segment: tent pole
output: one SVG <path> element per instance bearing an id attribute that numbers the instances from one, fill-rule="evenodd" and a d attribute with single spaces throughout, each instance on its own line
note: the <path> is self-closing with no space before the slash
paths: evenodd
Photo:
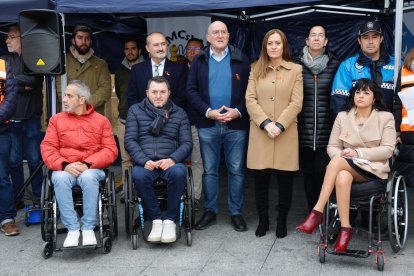
<path id="1" fill-rule="evenodd" d="M 63 31 L 63 35 L 64 47 L 64 54 L 66 70 L 64 75 L 61 75 L 61 97 L 62 101 L 61 106 L 61 110 L 64 111 L 63 103 L 63 99 L 64 97 L 67 84 L 67 72 L 66 74 L 67 68 L 66 53 L 65 36 L 65 32 Z M 65 14 L 61 13 L 62 17 L 63 25 L 63 30 L 64 30 L 65 25 Z M 55 102 L 58 103 L 58 101 Z"/>
<path id="2" fill-rule="evenodd" d="M 396 2 L 395 23 L 395 33 L 394 35 L 395 39 L 395 43 L 394 47 L 395 51 L 395 59 L 394 78 L 394 83 L 398 82 L 397 81 L 400 65 L 401 67 L 401 61 L 402 39 L 402 35 L 403 13 L 403 0 L 397 0 Z"/>

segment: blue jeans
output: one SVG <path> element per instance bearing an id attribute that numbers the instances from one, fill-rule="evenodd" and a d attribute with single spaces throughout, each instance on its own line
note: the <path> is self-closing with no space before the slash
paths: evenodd
<path id="1" fill-rule="evenodd" d="M 167 213 L 165 219 L 175 221 L 179 212 L 180 199 L 183 193 L 186 182 L 186 168 L 184 164 L 178 163 L 164 171 L 162 170 L 155 170 L 151 171 L 139 166 L 133 166 L 132 175 L 136 189 L 142 199 L 145 216 L 148 220 L 162 219 L 161 211 L 154 192 L 153 181 L 159 177 L 163 179 L 167 182 L 168 197 L 167 208 Z"/>
<path id="2" fill-rule="evenodd" d="M 237 130 L 229 129 L 225 123 L 216 122 L 216 126 L 209 128 L 199 128 L 199 135 L 201 152 L 204 168 L 203 178 L 204 202 L 204 209 L 218 214 L 219 178 L 219 169 L 221 157 L 221 148 L 224 147 L 224 155 L 228 173 L 228 210 L 230 215 L 240 215 L 244 199 L 244 179 L 247 139 L 247 130 Z"/>
<path id="3" fill-rule="evenodd" d="M 42 160 L 40 152 L 40 145 L 42 137 L 41 130 L 40 116 L 36 116 L 27 120 L 19 122 L 11 122 L 11 135 L 12 139 L 10 160 L 11 172 L 11 177 L 14 189 L 14 197 L 20 191 L 24 183 L 23 162 L 24 157 L 27 160 L 30 173 L 31 175 Z M 43 176 L 42 170 L 40 169 L 32 180 L 32 190 L 35 197 L 40 198 Z"/>
<path id="4" fill-rule="evenodd" d="M 13 220 L 17 213 L 17 212 L 14 206 L 13 187 L 9 177 L 9 166 L 11 143 L 11 136 L 9 131 L 0 134 L 0 223 L 5 223 Z"/>
<path id="5" fill-rule="evenodd" d="M 54 186 L 55 194 L 59 208 L 61 220 L 65 227 L 69 230 L 80 230 L 80 225 L 77 218 L 77 214 L 74 208 L 74 204 L 72 194 L 72 187 L 78 185 L 81 187 L 83 196 L 83 215 L 81 219 L 82 223 L 82 230 L 93 230 L 97 221 L 98 198 L 99 192 L 99 182 L 105 179 L 105 174 L 103 170 L 97 169 L 88 169 L 82 173 L 78 178 L 64 171 L 54 171 L 52 174 L 52 182 Z"/>

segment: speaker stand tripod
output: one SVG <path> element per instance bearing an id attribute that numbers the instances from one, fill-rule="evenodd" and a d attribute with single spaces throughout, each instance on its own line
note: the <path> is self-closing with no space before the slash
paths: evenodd
<path id="1" fill-rule="evenodd" d="M 40 199 L 36 199 L 32 192 L 31 197 L 32 205 L 25 207 L 25 223 L 28 227 L 31 224 L 40 223 L 40 213 L 43 207 L 38 204 Z M 52 76 L 45 76 L 46 92 L 46 103 L 47 107 L 46 110 L 47 117 L 46 121 L 48 122 L 52 115 L 52 84 L 54 77 Z M 16 195 L 14 199 L 15 203 L 19 199 L 38 172 L 43 169 L 44 161 L 42 160 L 38 165 L 33 172 L 24 183 Z"/>

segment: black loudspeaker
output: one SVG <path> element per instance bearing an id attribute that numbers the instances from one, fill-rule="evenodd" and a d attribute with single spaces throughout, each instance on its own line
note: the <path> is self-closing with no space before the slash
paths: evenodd
<path id="1" fill-rule="evenodd" d="M 25 65 L 24 72 L 31 75 L 61 75 L 65 73 L 65 60 L 64 37 L 62 16 L 57 12 L 50 10 L 27 10 L 20 12 L 19 17 L 21 36 L 22 57 Z"/>

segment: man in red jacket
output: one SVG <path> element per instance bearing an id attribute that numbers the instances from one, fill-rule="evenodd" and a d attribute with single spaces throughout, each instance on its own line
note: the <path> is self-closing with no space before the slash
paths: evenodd
<path id="1" fill-rule="evenodd" d="M 55 115 L 50 120 L 45 137 L 41 145 L 41 153 L 44 161 L 49 168 L 53 170 L 52 179 L 62 222 L 68 230 L 68 234 L 62 246 L 67 247 L 79 246 L 80 226 L 74 207 L 72 195 L 72 187 L 76 185 L 80 186 L 83 192 L 83 201 L 82 232 L 83 246 L 97 244 L 93 230 L 96 224 L 99 187 L 99 182 L 105 179 L 105 174 L 102 169 L 108 166 L 117 158 L 118 152 L 115 141 L 112 135 L 112 127 L 107 118 L 94 111 L 93 107 L 89 104 L 90 90 L 83 82 L 76 80 L 70 82 L 66 89 L 63 101 L 65 111 Z"/>

